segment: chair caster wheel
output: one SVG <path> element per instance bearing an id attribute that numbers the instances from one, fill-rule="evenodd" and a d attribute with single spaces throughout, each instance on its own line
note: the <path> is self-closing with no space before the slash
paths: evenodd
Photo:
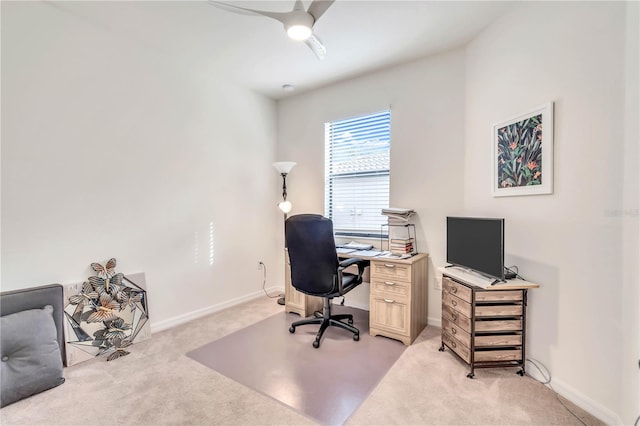
<path id="1" fill-rule="evenodd" d="M 317 340 L 315 341 L 314 341 L 312 345 L 313 345 L 314 348 L 319 348 L 320 344 L 321 343 Z"/>
<path id="2" fill-rule="evenodd" d="M 525 371 L 521 369 L 522 370 L 517 371 L 517 374 L 521 376 L 524 376 L 525 375 Z"/>
<path id="3" fill-rule="evenodd" d="M 354 334 L 353 336 L 353 340 L 355 341 L 359 341 L 359 334 Z"/>
<path id="4" fill-rule="evenodd" d="M 468 373 L 467 376 L 467 378 L 472 379 L 474 378 L 474 374 L 472 373 Z"/>
<path id="5" fill-rule="evenodd" d="M 291 326 L 289 329 L 290 334 L 291 333 L 295 333 L 295 327 Z"/>

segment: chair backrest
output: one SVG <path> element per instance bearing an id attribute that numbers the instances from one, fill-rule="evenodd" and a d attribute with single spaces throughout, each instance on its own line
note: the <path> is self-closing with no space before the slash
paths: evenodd
<path id="1" fill-rule="evenodd" d="M 289 255 L 292 285 L 297 289 L 305 293 L 320 296 L 337 292 L 337 272 L 339 263 L 336 251 L 332 221 L 320 215 L 310 214 L 301 214 L 289 217 L 285 223 L 285 237 Z"/>

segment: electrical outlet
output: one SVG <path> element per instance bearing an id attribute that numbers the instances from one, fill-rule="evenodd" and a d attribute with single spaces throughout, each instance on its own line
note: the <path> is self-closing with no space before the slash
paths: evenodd
<path id="1" fill-rule="evenodd" d="M 70 295 L 74 295 L 79 293 L 80 291 L 80 284 L 76 283 L 75 284 L 71 284 L 67 285 L 66 290 L 67 288 L 67 294 Z"/>
<path id="2" fill-rule="evenodd" d="M 435 289 L 438 290 L 442 290 L 442 275 L 437 275 L 435 278 Z"/>

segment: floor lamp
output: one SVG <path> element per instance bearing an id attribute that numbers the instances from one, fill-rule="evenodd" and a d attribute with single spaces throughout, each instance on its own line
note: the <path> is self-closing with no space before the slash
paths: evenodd
<path id="1" fill-rule="evenodd" d="M 287 175 L 296 164 L 295 162 L 283 161 L 273 163 L 274 168 L 279 172 L 283 179 L 282 194 L 283 199 L 278 205 L 279 209 L 283 212 L 284 216 L 284 222 L 287 218 L 287 214 L 291 211 L 292 207 L 291 202 L 287 200 L 286 179 Z M 278 304 L 285 305 L 285 298 L 281 296 L 278 300 Z M 286 247 L 286 239 L 285 237 L 285 249 Z"/>

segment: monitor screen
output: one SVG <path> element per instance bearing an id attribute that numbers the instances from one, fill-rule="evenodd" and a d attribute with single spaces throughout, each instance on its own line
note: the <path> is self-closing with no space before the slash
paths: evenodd
<path id="1" fill-rule="evenodd" d="M 504 280 L 504 219 L 498 218 L 447 217 L 447 262 L 454 265 L 469 269 L 493 278 Z"/>

